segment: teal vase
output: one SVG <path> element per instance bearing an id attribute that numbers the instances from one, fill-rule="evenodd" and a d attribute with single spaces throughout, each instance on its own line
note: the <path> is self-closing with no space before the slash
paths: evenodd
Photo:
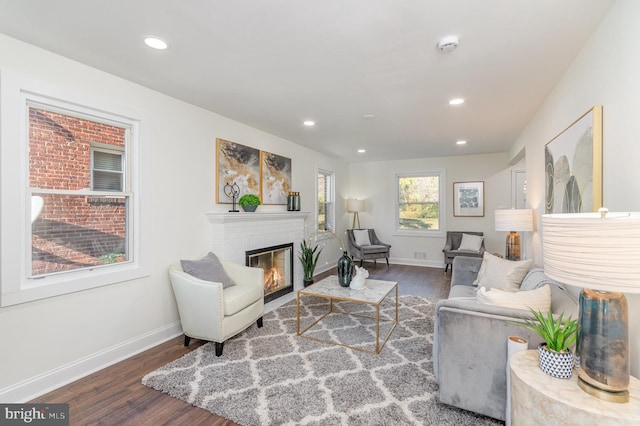
<path id="1" fill-rule="evenodd" d="M 353 264 L 352 260 L 345 251 L 342 256 L 338 261 L 338 267 L 337 265 L 338 274 L 338 278 L 339 284 L 343 287 L 348 287 L 352 279 L 353 268 Z"/>

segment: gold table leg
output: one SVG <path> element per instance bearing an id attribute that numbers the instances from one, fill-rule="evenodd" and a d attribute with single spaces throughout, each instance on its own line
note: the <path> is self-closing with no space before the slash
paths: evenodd
<path id="1" fill-rule="evenodd" d="M 329 303 L 329 310 L 310 325 L 302 330 L 300 330 L 300 293 L 297 294 L 297 313 L 296 317 L 297 329 L 297 335 L 304 338 L 311 340 L 349 348 L 363 352 L 375 354 L 379 354 L 397 325 L 399 321 L 398 306 L 399 308 L 398 291 L 398 287 L 396 283 L 395 288 L 395 320 L 384 320 L 394 322 L 381 345 L 379 344 L 380 316 L 379 310 L 380 306 L 388 296 L 388 294 L 380 303 L 375 304 L 376 312 L 375 317 L 351 313 L 344 311 L 333 309 L 333 303 L 334 299 L 331 297 L 324 297 L 317 294 L 312 297 L 322 297 L 328 299 Z M 313 327 L 328 315 L 333 312 L 349 315 L 359 316 L 367 318 L 375 319 L 376 323 L 376 342 L 374 351 L 334 342 L 329 340 L 321 339 L 304 335 L 304 333 Z M 352 300 L 348 302 L 371 304 Z"/>

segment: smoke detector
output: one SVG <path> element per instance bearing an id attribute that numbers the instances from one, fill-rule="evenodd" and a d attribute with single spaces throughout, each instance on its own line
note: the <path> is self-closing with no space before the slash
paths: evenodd
<path id="1" fill-rule="evenodd" d="M 458 37 L 456 36 L 446 36 L 448 37 L 443 37 L 438 43 L 438 47 L 443 53 L 447 53 L 452 51 L 456 49 L 458 47 L 459 41 Z"/>

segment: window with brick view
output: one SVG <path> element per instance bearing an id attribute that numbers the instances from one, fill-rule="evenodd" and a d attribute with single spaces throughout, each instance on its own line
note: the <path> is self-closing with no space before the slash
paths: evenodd
<path id="1" fill-rule="evenodd" d="M 33 205 L 42 202 L 40 213 L 34 218 L 32 213 L 31 238 L 31 277 L 82 269 L 129 261 L 127 218 L 130 195 L 127 191 L 126 160 L 127 127 L 96 120 L 48 109 L 39 105 L 28 105 L 29 186 Z M 101 184 L 95 185 L 96 175 Z"/>

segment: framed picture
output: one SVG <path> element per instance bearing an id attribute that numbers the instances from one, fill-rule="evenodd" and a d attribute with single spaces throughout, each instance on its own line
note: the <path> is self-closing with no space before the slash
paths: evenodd
<path id="1" fill-rule="evenodd" d="M 484 217 L 484 181 L 479 181 L 477 182 L 456 182 L 453 184 L 454 200 L 454 216 L 471 217 Z"/>
<path id="2" fill-rule="evenodd" d="M 572 213 L 597 211 L 602 205 L 603 190 L 602 181 L 602 106 L 595 106 L 584 114 L 562 132 L 545 145 L 545 213 Z"/>
<path id="3" fill-rule="evenodd" d="M 290 190 L 291 192 L 291 159 L 272 153 L 261 151 L 261 179 L 262 197 L 261 199 L 263 204 L 287 204 L 287 197 Z"/>
<path id="4" fill-rule="evenodd" d="M 218 138 L 216 142 L 217 147 L 216 152 L 216 202 L 220 204 L 228 203 L 232 203 L 232 198 L 225 194 L 225 184 L 236 184 L 238 189 L 238 198 L 246 194 L 252 194 L 260 196 L 261 192 L 260 181 L 260 150 L 222 139 Z"/>

